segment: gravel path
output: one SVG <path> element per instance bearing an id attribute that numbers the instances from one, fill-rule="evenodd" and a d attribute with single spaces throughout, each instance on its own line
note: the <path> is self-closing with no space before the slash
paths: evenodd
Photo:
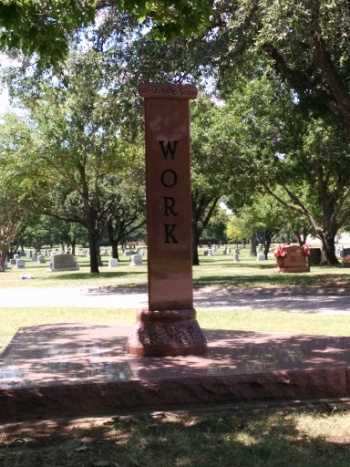
<path id="1" fill-rule="evenodd" d="M 303 289 L 285 290 L 265 289 L 240 290 L 229 288 L 207 287 L 194 291 L 194 308 L 199 309 L 224 309 L 247 310 L 276 311 L 297 312 L 340 315 L 350 315 L 350 290 L 342 289 L 321 290 Z M 131 289 L 99 288 L 83 287 L 79 288 L 51 288 L 1 289 L 0 307 L 89 307 L 112 308 L 147 308 L 148 304 L 147 290 L 143 288 Z"/>

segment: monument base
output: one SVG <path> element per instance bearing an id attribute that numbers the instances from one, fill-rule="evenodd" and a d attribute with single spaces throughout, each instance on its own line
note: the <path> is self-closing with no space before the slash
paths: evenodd
<path id="1" fill-rule="evenodd" d="M 201 355 L 206 353 L 207 347 L 206 340 L 196 319 L 196 311 L 192 308 L 190 309 L 153 311 L 145 309 L 138 312 L 136 325 L 133 328 L 127 343 L 127 353 L 142 356 L 152 356 Z"/>
<path id="2" fill-rule="evenodd" d="M 295 273 L 306 272 L 310 272 L 310 267 L 308 266 L 304 266 L 286 267 L 279 267 L 279 265 L 276 269 L 276 272 L 281 273 Z"/>

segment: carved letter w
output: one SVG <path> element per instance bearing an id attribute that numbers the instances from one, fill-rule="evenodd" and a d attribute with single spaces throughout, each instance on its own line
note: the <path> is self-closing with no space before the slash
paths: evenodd
<path id="1" fill-rule="evenodd" d="M 164 145 L 164 141 L 158 141 L 161 147 L 162 152 L 165 160 L 167 160 L 169 154 L 171 158 L 173 161 L 175 156 L 176 150 L 176 146 L 177 148 L 178 141 L 168 142 L 165 148 Z"/>

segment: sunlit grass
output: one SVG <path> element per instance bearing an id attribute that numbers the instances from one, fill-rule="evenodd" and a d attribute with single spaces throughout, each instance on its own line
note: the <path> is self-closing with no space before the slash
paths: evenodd
<path id="1" fill-rule="evenodd" d="M 259 262 L 249 256 L 249 249 L 242 250 L 240 262 L 234 262 L 233 255 L 223 255 L 220 249 L 212 257 L 203 256 L 204 248 L 200 252 L 200 266 L 193 266 L 193 273 L 194 287 L 201 287 L 210 284 L 223 284 L 238 287 L 284 287 L 307 286 L 346 286 L 350 280 L 350 268 L 319 266 L 312 268 L 310 273 L 294 274 L 279 274 L 275 272 L 276 264 L 273 257 L 267 261 Z M 14 267 L 9 271 L 0 275 L 0 288 L 55 287 L 68 287 L 85 286 L 96 287 L 100 286 L 121 287 L 147 286 L 147 260 L 144 256 L 143 266 L 131 267 L 129 258 L 121 257 L 118 267 L 112 269 L 108 267 L 108 256 L 102 257 L 103 265 L 99 268 L 100 272 L 96 274 L 90 273 L 89 261 L 86 256 L 77 256 L 80 271 L 48 272 L 48 264 L 39 264 L 26 259 L 26 268 L 19 270 Z M 28 279 L 22 279 L 22 276 L 28 276 Z"/>

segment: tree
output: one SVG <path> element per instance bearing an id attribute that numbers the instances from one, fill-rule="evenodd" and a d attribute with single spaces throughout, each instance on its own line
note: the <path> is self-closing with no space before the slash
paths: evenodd
<path id="1" fill-rule="evenodd" d="M 350 215 L 349 206 L 350 169 L 348 164 L 349 142 L 341 125 L 335 125 L 334 120 L 328 116 L 317 117 L 307 112 L 295 96 L 294 91 L 277 77 L 266 63 L 264 69 L 260 70 L 254 79 L 246 80 L 242 79 L 225 106 L 226 124 L 223 128 L 223 142 L 230 157 L 237 162 L 235 167 L 245 173 L 246 181 L 245 185 L 254 183 L 253 194 L 256 190 L 274 196 L 288 210 L 294 210 L 297 215 L 305 217 L 316 235 L 321 239 L 326 260 L 330 264 L 338 264 L 334 249 L 334 241 L 337 231 Z"/>
<path id="2" fill-rule="evenodd" d="M 219 206 L 217 206 L 207 226 L 202 233 L 200 241 L 203 243 L 204 242 L 218 244 L 222 244 L 227 243 L 227 238 L 226 231 L 228 220 L 228 216 L 225 211 L 225 209 L 223 209 Z"/>
<path id="3" fill-rule="evenodd" d="M 255 238 L 263 245 L 265 258 L 267 259 L 271 244 L 274 238 L 285 224 L 284 215 L 284 208 L 272 196 L 257 194 L 251 201 L 251 203 L 247 204 L 240 209 L 236 219 L 234 217 L 231 221 L 237 233 L 237 226 L 242 234 L 249 236 L 251 238 Z"/>
<path id="4" fill-rule="evenodd" d="M 113 95 L 117 85 L 105 71 L 103 64 L 103 56 L 97 51 L 90 49 L 82 53 L 76 52 L 72 54 L 61 76 L 52 78 L 50 74 L 43 75 L 41 81 L 33 83 L 32 79 L 25 76 L 19 83 L 24 85 L 17 88 L 17 94 L 30 112 L 30 126 L 37 139 L 36 150 L 31 159 L 26 162 L 32 174 L 34 168 L 41 174 L 38 179 L 45 179 L 49 185 L 42 197 L 37 197 L 35 203 L 45 213 L 70 222 L 78 222 L 87 229 L 90 249 L 91 272 L 98 272 L 99 243 L 107 221 L 106 213 L 115 200 L 105 194 L 110 193 L 107 181 L 110 175 L 117 174 L 121 178 L 134 161 L 140 150 L 137 139 L 137 127 L 131 139 L 125 116 L 122 111 L 117 112 L 113 105 Z M 28 89 L 27 81 L 32 84 L 31 93 Z"/>
<path id="5" fill-rule="evenodd" d="M 249 236 L 249 234 L 246 228 L 246 227 L 239 217 L 235 215 L 231 215 L 228 222 L 226 231 L 227 233 L 227 237 L 237 243 L 237 247 L 238 245 L 240 240 Z"/>
<path id="6" fill-rule="evenodd" d="M 119 259 L 118 250 L 119 243 L 125 244 L 128 239 L 132 236 L 137 236 L 142 235 L 145 239 L 146 212 L 145 214 L 146 204 L 143 167 L 134 167 L 130 169 L 128 176 L 120 183 L 116 178 L 114 183 L 110 183 L 110 189 L 113 190 L 113 194 L 115 201 L 111 206 L 110 211 L 106 213 L 108 217 L 105 223 L 106 227 L 106 231 L 112 250 L 112 257 Z"/>
<path id="7" fill-rule="evenodd" d="M 206 96 L 202 95 L 198 100 L 194 102 L 191 108 L 191 142 L 192 164 L 192 220 L 193 242 L 193 265 L 199 265 L 198 247 L 201 237 L 216 209 L 221 198 L 225 193 L 228 179 L 227 175 L 228 171 L 226 157 L 219 149 L 214 129 L 216 120 L 220 111 L 217 105 Z"/>
<path id="8" fill-rule="evenodd" d="M 27 128 L 15 115 L 9 114 L 4 119 L 0 126 L 0 163 L 1 167 L 0 176 L 0 271 L 4 271 L 7 259 L 20 222 L 24 220 L 30 206 L 25 185 L 23 181 L 24 174 L 22 161 L 26 154 L 22 152 L 23 145 L 31 149 L 33 142 L 30 133 Z"/>
<path id="9" fill-rule="evenodd" d="M 154 35 L 160 38 L 180 36 L 189 36 L 195 31 L 200 29 L 207 23 L 211 8 L 210 2 L 203 0 L 188 0 L 140 2 L 136 0 L 111 1 L 83 0 L 79 1 L 65 0 L 48 0 L 39 2 L 35 0 L 13 0 L 0 2 L 0 26 L 1 30 L 0 47 L 5 52 L 19 50 L 26 56 L 39 55 L 39 66 L 46 66 L 55 65 L 60 62 L 68 55 L 69 47 L 69 39 L 81 29 L 93 24 L 97 16 L 100 22 L 107 13 L 116 8 L 121 13 L 134 14 L 144 29 L 153 25 Z"/>

